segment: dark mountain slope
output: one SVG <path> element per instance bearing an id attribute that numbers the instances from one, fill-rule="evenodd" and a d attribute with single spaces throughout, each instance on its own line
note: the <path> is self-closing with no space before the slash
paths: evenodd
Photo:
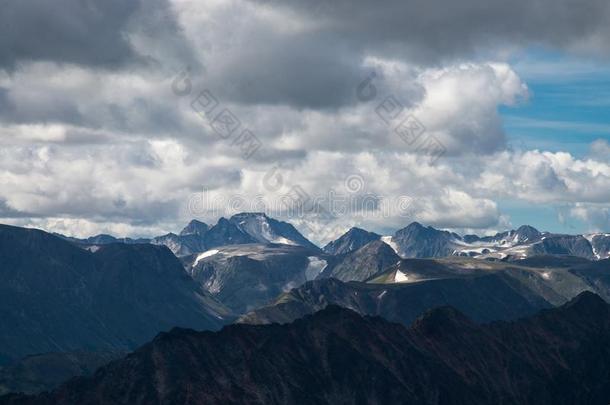
<path id="1" fill-rule="evenodd" d="M 186 326 L 201 329 L 218 329 L 226 320 L 227 310 L 215 300 L 187 275 L 180 263 L 166 247 L 146 244 L 114 244 L 101 246 L 94 254 L 71 243 L 42 231 L 5 226 L 0 226 L 0 339 L 0 359 L 14 360 L 30 354 L 62 351 L 131 349 L 150 339 L 159 332 L 177 326 Z"/>
<path id="2" fill-rule="evenodd" d="M 490 274 L 481 277 L 434 280 L 417 283 L 393 284 L 374 284 L 355 282 L 344 283 L 335 279 L 323 279 L 313 281 L 282 295 L 271 305 L 257 309 L 240 318 L 240 322 L 258 324 L 291 322 L 305 315 L 318 311 L 331 304 L 339 305 L 354 310 L 363 315 L 379 315 L 387 319 L 408 325 L 424 312 L 437 306 L 452 305 L 478 321 L 507 320 L 530 315 L 541 309 L 550 307 L 549 303 L 508 276 L 501 274 Z"/>
<path id="3" fill-rule="evenodd" d="M 54 389 L 74 376 L 92 375 L 98 368 L 114 360 L 124 357 L 127 352 L 68 352 L 64 353 L 51 353 L 28 356 L 15 363 L 0 369 L 0 396 L 10 392 L 34 394 Z"/>
<path id="4" fill-rule="evenodd" d="M 519 321 L 477 325 L 451 307 L 442 307 L 426 313 L 410 329 L 378 318 L 362 317 L 351 311 L 333 306 L 290 324 L 262 326 L 234 325 L 215 333 L 176 329 L 162 335 L 124 359 L 103 367 L 92 377 L 73 380 L 51 393 L 36 397 L 8 396 L 0 399 L 0 404 L 134 404 L 459 404 L 606 405 L 610 399 L 610 308 L 600 297 L 584 292 L 568 304 Z"/>

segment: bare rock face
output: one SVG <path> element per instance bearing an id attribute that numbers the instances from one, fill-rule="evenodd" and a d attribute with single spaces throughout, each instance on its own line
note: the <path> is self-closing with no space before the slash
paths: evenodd
<path id="1" fill-rule="evenodd" d="M 315 278 L 322 269 L 313 269 L 312 262 L 316 260 L 323 266 L 325 261 L 317 256 L 319 250 L 313 250 L 300 246 L 288 245 L 244 244 L 218 247 L 196 257 L 192 256 L 192 262 L 188 268 L 192 278 L 214 297 L 236 313 L 241 314 L 268 303 L 280 294 L 304 283 L 309 279 Z"/>

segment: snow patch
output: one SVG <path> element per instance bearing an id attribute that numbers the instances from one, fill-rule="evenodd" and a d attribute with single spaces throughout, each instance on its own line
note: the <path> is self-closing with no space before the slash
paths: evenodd
<path id="1" fill-rule="evenodd" d="M 399 270 L 397 270 L 394 277 L 394 282 L 398 283 L 402 282 L 406 282 L 409 281 L 409 277 L 406 274 Z"/>
<path id="2" fill-rule="evenodd" d="M 298 245 L 293 241 L 284 237 L 278 237 L 276 238 L 271 238 L 268 240 L 272 243 L 281 244 L 296 246 Z"/>
<path id="3" fill-rule="evenodd" d="M 395 253 L 399 255 L 399 249 L 398 245 L 394 242 L 392 236 L 382 236 L 381 239 L 381 241 L 385 243 L 391 247 L 394 251 Z"/>
<path id="4" fill-rule="evenodd" d="M 215 255 L 219 253 L 219 250 L 217 249 L 212 249 L 198 255 L 193 265 L 194 266 L 195 266 L 199 263 L 198 262 L 205 258 Z"/>

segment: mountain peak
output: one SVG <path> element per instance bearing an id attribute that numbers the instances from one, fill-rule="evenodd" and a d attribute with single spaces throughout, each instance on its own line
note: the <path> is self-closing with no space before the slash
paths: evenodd
<path id="1" fill-rule="evenodd" d="M 355 227 L 351 227 L 347 232 L 337 239 L 330 242 L 323 249 L 326 253 L 335 254 L 339 254 L 348 253 L 356 250 L 375 240 L 380 240 L 381 236 L 375 233 L 367 231 L 363 229 Z"/>
<path id="2" fill-rule="evenodd" d="M 517 230 L 517 232 L 534 232 L 539 233 L 539 232 L 536 228 L 529 225 L 521 225 Z"/>
<path id="3" fill-rule="evenodd" d="M 593 292 L 589 291 L 583 291 L 564 305 L 563 308 L 571 308 L 576 310 L 589 313 L 589 312 L 603 310 L 608 310 L 608 304 L 598 295 Z"/>
<path id="4" fill-rule="evenodd" d="M 202 236 L 209 230 L 209 226 L 206 223 L 193 219 L 184 227 L 180 233 L 180 236 L 191 235 L 198 235 Z"/>
<path id="5" fill-rule="evenodd" d="M 233 215 L 228 221 L 233 224 L 243 232 L 259 243 L 273 243 L 289 245 L 296 245 L 318 250 L 318 247 L 305 238 L 294 226 L 287 222 L 268 217 L 265 213 L 259 212 L 244 212 Z"/>
<path id="6" fill-rule="evenodd" d="M 541 236 L 541 233 L 535 228 L 531 226 L 527 225 L 522 225 L 516 230 L 516 234 L 520 241 L 531 241 L 537 239 Z"/>
<path id="7" fill-rule="evenodd" d="M 356 312 L 348 308 L 335 304 L 328 304 L 327 306 L 317 312 L 316 312 L 301 319 L 319 320 L 323 320 L 325 321 L 330 319 L 338 321 L 339 320 L 362 320 L 364 317 Z"/>
<path id="8" fill-rule="evenodd" d="M 243 212 L 235 214 L 229 219 L 232 220 L 242 219 L 253 218 L 260 218 L 269 219 L 269 217 L 263 212 Z"/>
<path id="9" fill-rule="evenodd" d="M 369 232 L 361 228 L 356 227 L 352 227 L 345 233 L 348 234 L 356 234 L 365 233 L 369 233 Z"/>
<path id="10" fill-rule="evenodd" d="M 469 318 L 452 306 L 442 306 L 429 310 L 422 315 L 413 323 L 413 328 L 428 335 L 437 334 L 446 334 L 461 329 L 465 326 L 471 326 L 476 325 Z"/>

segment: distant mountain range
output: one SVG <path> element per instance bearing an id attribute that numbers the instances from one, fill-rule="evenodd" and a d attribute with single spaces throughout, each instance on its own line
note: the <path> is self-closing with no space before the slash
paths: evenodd
<path id="1" fill-rule="evenodd" d="M 397 231 L 391 236 L 382 236 L 356 228 L 351 229 L 341 237 L 325 246 L 324 251 L 331 254 L 344 253 L 358 249 L 373 240 L 381 240 L 391 246 L 400 257 L 409 258 L 445 257 L 455 255 L 500 260 L 517 260 L 537 255 L 567 255 L 581 257 L 592 260 L 606 259 L 610 257 L 610 234 L 572 235 L 553 234 L 546 232 L 541 232 L 530 226 L 523 226 L 515 230 L 499 233 L 493 236 L 480 237 L 476 235 L 469 235 L 461 236 L 455 233 L 424 226 L 415 222 Z"/>
<path id="2" fill-rule="evenodd" d="M 116 238 L 109 235 L 99 235 L 83 239 L 57 235 L 78 244 L 87 247 L 91 247 L 114 243 L 137 244 L 147 243 L 157 245 L 165 245 L 177 256 L 186 256 L 205 251 L 216 247 L 236 244 L 271 243 L 301 246 L 315 250 L 320 249 L 298 232 L 294 226 L 286 222 L 278 221 L 262 213 L 241 213 L 233 216 L 229 219 L 220 218 L 215 226 L 211 226 L 193 219 L 179 234 L 171 233 L 149 239 Z"/>
<path id="3" fill-rule="evenodd" d="M 352 228 L 339 238 L 328 243 L 322 250 L 329 255 L 341 255 L 356 250 L 373 241 L 380 240 L 392 247 L 397 255 L 403 258 L 435 258 L 455 255 L 498 260 L 517 260 L 537 255 L 566 255 L 582 257 L 593 261 L 610 258 L 610 234 L 566 235 L 541 232 L 530 226 L 524 225 L 515 230 L 498 233 L 494 236 L 460 235 L 414 222 L 388 236 L 384 236 L 358 228 Z M 239 213 L 228 219 L 220 218 L 213 227 L 193 219 L 179 234 L 171 233 L 149 239 L 116 238 L 109 235 L 99 235 L 83 239 L 61 236 L 75 243 L 88 247 L 114 243 L 136 244 L 145 243 L 167 246 L 175 255 L 182 257 L 204 252 L 220 246 L 247 244 L 279 244 L 300 246 L 313 250 L 319 250 L 317 246 L 308 240 L 289 223 L 273 219 L 262 213 Z"/>
<path id="4" fill-rule="evenodd" d="M 608 404 L 610 395 L 610 306 L 593 293 L 583 293 L 564 305 L 515 322 L 497 322 L 486 325 L 477 324 L 452 307 L 441 307 L 425 313 L 408 328 L 377 317 L 363 317 L 349 310 L 333 306 L 289 324 L 264 326 L 234 325 L 217 332 L 198 332 L 178 328 L 162 334 L 127 357 L 103 367 L 92 376 L 72 380 L 54 391 L 36 396 L 11 395 L 0 398 L 1 405 L 80 404 L 324 404 L 525 404 L 540 405 L 571 404 Z"/>

